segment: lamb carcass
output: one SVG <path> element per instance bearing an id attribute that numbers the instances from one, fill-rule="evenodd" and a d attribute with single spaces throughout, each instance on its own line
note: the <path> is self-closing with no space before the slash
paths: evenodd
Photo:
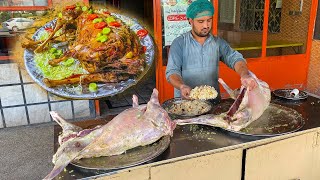
<path id="1" fill-rule="evenodd" d="M 58 175 L 71 161 L 86 158 L 119 155 L 130 149 L 140 146 L 144 146 L 155 142 L 162 137 L 168 135 L 173 135 L 173 131 L 175 127 L 175 123 L 171 121 L 167 113 L 160 105 L 158 98 L 158 91 L 154 89 L 149 102 L 145 105 L 138 105 L 138 100 L 137 96 L 133 95 L 133 107 L 124 111 L 112 119 L 110 122 L 103 126 L 98 126 L 92 129 L 83 129 L 71 124 L 62 119 L 56 112 L 50 112 L 53 119 L 63 128 L 63 132 L 59 137 L 60 146 L 53 158 L 54 167 L 50 174 L 45 177 L 45 179 L 51 179 Z"/>
<path id="2" fill-rule="evenodd" d="M 257 87 L 251 90 L 243 86 L 241 86 L 239 93 L 235 93 L 238 91 L 232 91 L 222 79 L 219 79 L 219 83 L 224 87 L 229 94 L 231 98 L 237 97 L 232 105 L 228 111 L 219 115 L 214 115 L 210 114 L 188 119 L 179 119 L 174 121 L 179 125 L 192 124 L 200 124 L 207 125 L 229 129 L 235 131 L 239 131 L 247 126 L 251 123 L 259 118 L 268 107 L 270 103 L 271 97 L 271 93 L 269 87 L 267 83 L 257 78 L 254 74 L 250 72 L 251 76 L 255 79 L 258 85 Z"/>

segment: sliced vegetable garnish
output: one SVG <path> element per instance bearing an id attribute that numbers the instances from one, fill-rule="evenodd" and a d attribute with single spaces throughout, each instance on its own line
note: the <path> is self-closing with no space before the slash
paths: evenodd
<path id="1" fill-rule="evenodd" d="M 132 59 L 133 55 L 132 51 L 128 52 L 125 56 L 125 57 L 130 59 L 131 57 Z"/>
<path id="2" fill-rule="evenodd" d="M 82 7 L 82 11 L 87 11 L 88 9 L 88 7 L 84 6 Z"/>
<path id="3" fill-rule="evenodd" d="M 45 52 L 37 54 L 36 53 L 34 57 L 36 65 L 39 69 L 40 69 L 43 74 L 44 77 L 49 79 L 56 80 L 60 80 L 68 77 L 72 75 L 73 74 L 87 74 L 87 71 L 82 68 L 80 64 L 81 63 L 74 63 L 69 66 L 52 66 L 48 64 L 49 60 L 51 60 L 55 58 L 53 53 L 51 53 L 48 51 Z"/>
<path id="4" fill-rule="evenodd" d="M 90 83 L 89 86 L 89 91 L 92 92 L 96 92 L 98 89 L 98 87 L 96 83 Z"/>
<path id="5" fill-rule="evenodd" d="M 111 31 L 111 29 L 107 27 L 105 27 L 104 29 L 103 27 L 102 34 L 108 35 L 106 34 L 109 34 Z"/>
<path id="6" fill-rule="evenodd" d="M 110 16 L 106 18 L 107 23 L 110 23 L 115 21 L 114 17 Z"/>
<path id="7" fill-rule="evenodd" d="M 97 36 L 96 40 L 103 43 L 104 42 L 108 40 L 108 37 L 106 35 L 102 35 L 98 37 Z"/>
<path id="8" fill-rule="evenodd" d="M 93 23 L 99 23 L 103 21 L 103 19 L 101 18 L 95 18 L 93 21 Z"/>
<path id="9" fill-rule="evenodd" d="M 70 58 L 65 61 L 63 63 L 64 66 L 70 66 L 74 64 L 75 60 L 72 58 Z"/>
<path id="10" fill-rule="evenodd" d="M 49 52 L 53 54 L 54 53 L 58 50 L 55 48 L 51 48 Z"/>

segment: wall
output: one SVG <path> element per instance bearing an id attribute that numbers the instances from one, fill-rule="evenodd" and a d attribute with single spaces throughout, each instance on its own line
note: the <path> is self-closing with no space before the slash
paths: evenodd
<path id="1" fill-rule="evenodd" d="M 320 40 L 313 40 L 312 44 L 310 62 L 308 75 L 307 84 L 307 91 L 316 95 L 320 96 L 320 56 Z"/>

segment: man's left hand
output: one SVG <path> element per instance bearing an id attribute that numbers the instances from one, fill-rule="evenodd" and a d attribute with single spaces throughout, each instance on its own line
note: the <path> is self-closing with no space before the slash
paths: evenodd
<path id="1" fill-rule="evenodd" d="M 252 90 L 257 87 L 257 83 L 255 79 L 251 76 L 247 74 L 247 75 L 242 76 L 241 79 L 241 84 L 246 87 L 250 89 L 248 90 Z"/>

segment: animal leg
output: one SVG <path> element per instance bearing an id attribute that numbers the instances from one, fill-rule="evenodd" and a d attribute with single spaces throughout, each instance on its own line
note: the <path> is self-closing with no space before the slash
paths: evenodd
<path id="1" fill-rule="evenodd" d="M 220 83 L 230 96 L 230 98 L 235 99 L 236 99 L 237 95 L 235 91 L 233 91 L 220 77 L 218 80 L 219 84 Z"/>
<path id="2" fill-rule="evenodd" d="M 47 43 L 49 42 L 58 30 L 62 28 L 65 24 L 63 20 L 62 22 L 62 19 L 59 18 L 56 22 L 55 27 L 53 31 L 45 41 L 39 46 L 35 49 L 35 52 L 38 53 L 42 52 Z"/>

